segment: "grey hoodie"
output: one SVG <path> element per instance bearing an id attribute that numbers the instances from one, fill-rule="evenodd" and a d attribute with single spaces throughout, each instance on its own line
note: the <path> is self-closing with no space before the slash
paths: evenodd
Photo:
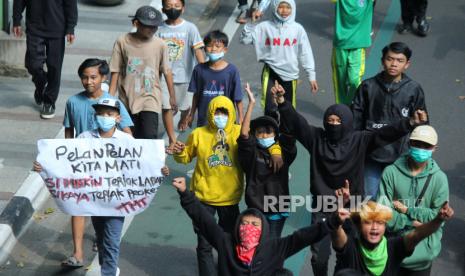
<path id="1" fill-rule="evenodd" d="M 272 0 L 272 8 L 273 14 L 272 19 L 264 21 L 258 24 L 249 23 L 245 25 L 241 35 L 241 43 L 254 45 L 258 61 L 265 63 L 285 81 L 295 80 L 299 78 L 299 61 L 304 69 L 309 80 L 315 80 L 315 63 L 310 43 L 306 32 L 302 25 L 295 22 L 296 6 L 294 0 Z M 290 16 L 284 20 L 277 14 L 277 8 L 281 2 L 285 2 L 291 5 L 292 11 Z"/>

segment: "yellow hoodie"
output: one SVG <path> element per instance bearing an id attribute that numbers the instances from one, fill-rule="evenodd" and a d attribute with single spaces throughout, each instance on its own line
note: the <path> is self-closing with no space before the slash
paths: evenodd
<path id="1" fill-rule="evenodd" d="M 189 137 L 184 150 L 179 154 L 175 154 L 174 158 L 176 162 L 185 164 L 191 162 L 193 158 L 197 157 L 197 161 L 190 185 L 190 190 L 194 192 L 197 198 L 208 205 L 221 206 L 233 205 L 240 202 L 243 191 L 243 173 L 238 161 L 238 147 L 237 140 L 240 134 L 240 126 L 235 124 L 236 114 L 232 101 L 228 98 L 224 96 L 217 96 L 209 102 L 207 114 L 208 125 L 194 129 Z M 216 127 L 214 123 L 214 113 L 219 108 L 225 108 L 228 112 L 228 119 L 227 124 L 223 132 Z"/>

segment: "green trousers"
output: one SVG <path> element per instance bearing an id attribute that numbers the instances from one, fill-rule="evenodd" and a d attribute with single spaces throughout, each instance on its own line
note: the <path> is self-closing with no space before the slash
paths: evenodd
<path id="1" fill-rule="evenodd" d="M 350 105 L 355 95 L 355 93 L 362 80 L 365 70 L 365 48 L 351 49 L 345 49 L 333 48 L 332 57 L 332 61 L 333 81 L 336 103 Z"/>

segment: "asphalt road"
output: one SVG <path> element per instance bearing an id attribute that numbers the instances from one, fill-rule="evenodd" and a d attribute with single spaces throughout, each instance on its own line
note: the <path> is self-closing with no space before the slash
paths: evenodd
<path id="1" fill-rule="evenodd" d="M 423 86 L 432 125 L 436 128 L 439 134 L 439 149 L 433 156 L 449 177 L 450 195 L 450 204 L 456 211 L 456 217 L 446 224 L 441 255 L 434 263 L 432 275 L 465 275 L 465 236 L 463 232 L 465 228 L 465 144 L 463 140 L 465 132 L 465 102 L 458 97 L 465 94 L 465 0 L 430 1 L 428 13 L 431 23 L 431 34 L 424 39 L 410 34 L 401 36 L 393 31 L 399 16 L 398 1 L 378 1 L 375 14 L 373 46 L 367 57 L 367 78 L 379 71 L 381 47 L 392 41 L 404 41 L 413 49 L 412 64 L 407 74 Z M 148 210 L 135 217 L 122 240 L 120 260 L 121 275 L 194 275 L 196 270 L 195 237 L 190 222 L 180 207 L 177 195 L 167 181 Z M 316 96 L 311 95 L 307 81 L 303 80 L 298 88 L 298 109 L 312 124 L 321 125 L 324 109 L 335 101 L 332 93 L 330 59 L 333 19 L 333 4 L 325 0 L 297 0 L 297 19 L 305 28 L 309 35 L 316 61 L 320 91 Z M 59 261 L 71 251 L 68 217 L 58 211 L 35 220 L 14 250 L 9 264 L 0 270 L 0 274 L 11 275 L 59 275 L 67 273 L 58 267 Z M 252 48 L 238 44 L 239 29 L 232 39 L 226 58 L 240 68 L 242 82 L 249 82 L 254 90 L 258 92 L 261 67 L 255 60 L 255 55 Z M 298 157 L 292 168 L 292 193 L 306 195 L 308 188 L 308 154 L 300 147 Z M 308 250 L 304 250 L 286 262 L 286 266 L 294 271 L 295 275 L 312 275 L 309 267 Z M 309 224 L 309 214 L 300 209 L 286 222 L 285 233 Z M 235 1 L 222 1 L 214 28 L 224 28 L 234 8 Z M 192 166 L 181 166 L 168 159 L 173 176 L 183 175 Z M 89 229 L 86 236 L 86 261 L 90 263 L 93 257 L 90 250 L 92 233 Z M 96 268 L 92 265 L 88 271 L 81 269 L 73 271 L 71 275 L 82 275 L 95 272 Z M 54 203 L 49 201 L 44 208 L 53 207 Z M 182 134 L 179 139 L 184 141 L 187 134 Z"/>

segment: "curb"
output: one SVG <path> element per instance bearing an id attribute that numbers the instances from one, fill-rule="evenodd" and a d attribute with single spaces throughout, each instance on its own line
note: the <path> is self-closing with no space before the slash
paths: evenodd
<path id="1" fill-rule="evenodd" d="M 36 210 L 40 209 L 49 197 L 49 193 L 44 184 L 42 179 L 39 174 L 31 171 L 26 179 L 25 179 L 0 215 L 0 265 L 3 265 L 7 260 L 12 250 L 20 237 L 28 227 L 31 222 L 31 218 Z M 64 137 L 64 128 L 61 128 L 55 138 Z"/>

